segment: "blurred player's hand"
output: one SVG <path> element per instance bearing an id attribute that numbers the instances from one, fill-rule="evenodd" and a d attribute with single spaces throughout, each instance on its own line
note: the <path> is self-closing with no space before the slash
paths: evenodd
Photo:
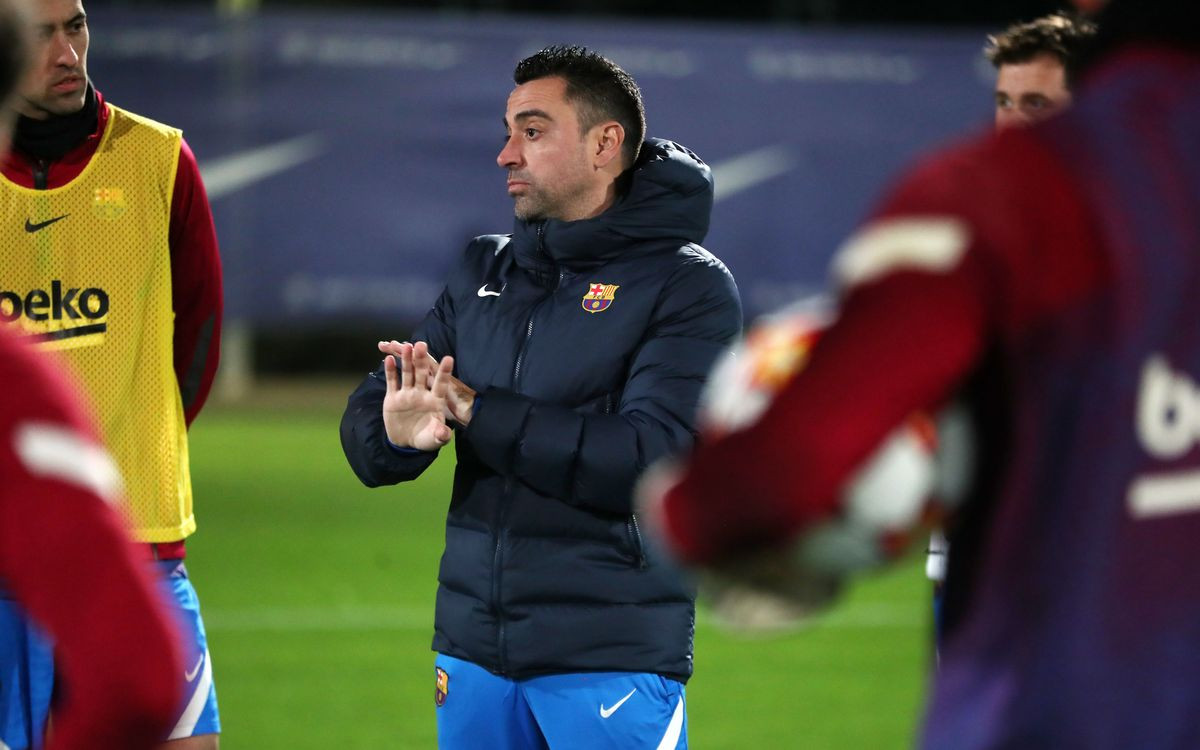
<path id="1" fill-rule="evenodd" d="M 436 450 L 449 441 L 453 432 L 446 423 L 447 397 L 454 358 L 447 356 L 434 368 L 428 367 L 430 357 L 426 342 L 409 343 L 380 342 L 379 347 L 385 354 L 385 373 L 387 388 L 382 407 L 383 420 L 387 437 L 394 445 L 428 451 Z"/>
<path id="2" fill-rule="evenodd" d="M 842 591 L 843 577 L 828 572 L 817 570 L 798 561 L 790 549 L 782 548 L 768 551 L 724 565 L 713 566 L 704 571 L 700 580 L 700 594 L 708 603 L 717 624 L 730 629 L 748 632 L 772 631 L 800 627 L 828 608 Z"/>
<path id="3" fill-rule="evenodd" d="M 802 626 L 833 603 L 842 588 L 843 574 L 808 565 L 795 545 L 786 545 L 730 560 L 723 560 L 700 569 L 700 595 L 708 604 L 717 623 L 727 628 L 748 632 L 772 631 Z M 661 460 L 645 473 L 635 489 L 636 509 L 655 545 L 672 555 L 672 542 L 662 509 L 662 499 L 679 478 L 680 470 L 676 463 Z"/>

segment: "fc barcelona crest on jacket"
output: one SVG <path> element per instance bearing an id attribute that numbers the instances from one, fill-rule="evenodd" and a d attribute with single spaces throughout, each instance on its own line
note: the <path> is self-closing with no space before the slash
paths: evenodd
<path id="1" fill-rule="evenodd" d="M 599 283 L 590 283 L 588 292 L 582 299 L 582 308 L 590 313 L 596 313 L 608 309 L 614 301 L 615 294 L 619 286 Z"/>

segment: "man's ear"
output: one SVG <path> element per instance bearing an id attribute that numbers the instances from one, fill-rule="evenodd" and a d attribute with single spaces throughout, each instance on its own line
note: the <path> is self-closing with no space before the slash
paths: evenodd
<path id="1" fill-rule="evenodd" d="M 615 121 L 604 122 L 594 127 L 594 149 L 593 164 L 595 169 L 599 170 L 608 167 L 616 160 L 616 167 L 621 165 L 622 148 L 625 138 L 625 131 L 621 124 Z"/>

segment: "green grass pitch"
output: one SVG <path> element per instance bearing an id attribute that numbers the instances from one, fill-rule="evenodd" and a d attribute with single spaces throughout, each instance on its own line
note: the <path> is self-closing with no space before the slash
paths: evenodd
<path id="1" fill-rule="evenodd" d="M 335 747 L 346 749 L 434 748 L 436 743 L 433 695 L 432 610 L 453 459 L 449 450 L 421 479 L 406 486 L 369 490 L 358 484 L 343 459 L 337 437 L 338 408 L 322 405 L 308 408 L 210 408 L 191 430 L 192 467 L 199 531 L 189 543 L 189 569 L 201 595 L 213 657 L 227 750 Z M 703 750 L 758 748 L 902 748 L 911 746 L 922 700 L 928 658 L 928 588 L 915 557 L 901 568 L 861 581 L 833 611 L 805 631 L 757 639 L 736 638 L 713 627 L 701 607 L 696 636 L 695 674 L 687 687 L 690 746 Z"/>

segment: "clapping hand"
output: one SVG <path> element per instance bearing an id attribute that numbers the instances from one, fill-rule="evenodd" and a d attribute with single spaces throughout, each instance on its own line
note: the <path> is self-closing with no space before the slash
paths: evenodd
<path id="1" fill-rule="evenodd" d="M 384 365 L 387 388 L 382 407 L 384 425 L 388 440 L 395 445 L 427 451 L 436 450 L 451 440 L 452 430 L 446 423 L 447 395 L 452 377 L 453 357 L 446 356 L 439 363 L 431 357 L 426 343 L 379 342 L 379 349 L 386 354 Z"/>
<path id="2" fill-rule="evenodd" d="M 409 343 L 392 340 L 378 342 L 378 348 L 393 361 L 391 366 L 394 371 L 396 360 L 401 363 L 400 385 L 404 385 L 402 364 L 406 355 L 411 360 L 413 369 L 413 387 L 418 388 L 417 372 L 423 373 L 424 388 L 431 389 L 436 384 L 440 371 L 446 386 L 445 392 L 442 396 L 443 410 L 443 423 L 451 419 L 465 427 L 471 421 L 477 392 L 452 375 L 453 357 L 447 357 L 451 364 L 442 372 L 442 366 L 429 352 L 426 342 Z M 385 395 L 385 428 L 388 421 L 386 411 L 388 399 Z M 398 445 L 409 445 L 395 442 L 389 430 L 389 440 Z M 389 366 L 385 360 L 385 375 Z M 388 396 L 392 394 L 393 389 L 389 387 Z"/>

